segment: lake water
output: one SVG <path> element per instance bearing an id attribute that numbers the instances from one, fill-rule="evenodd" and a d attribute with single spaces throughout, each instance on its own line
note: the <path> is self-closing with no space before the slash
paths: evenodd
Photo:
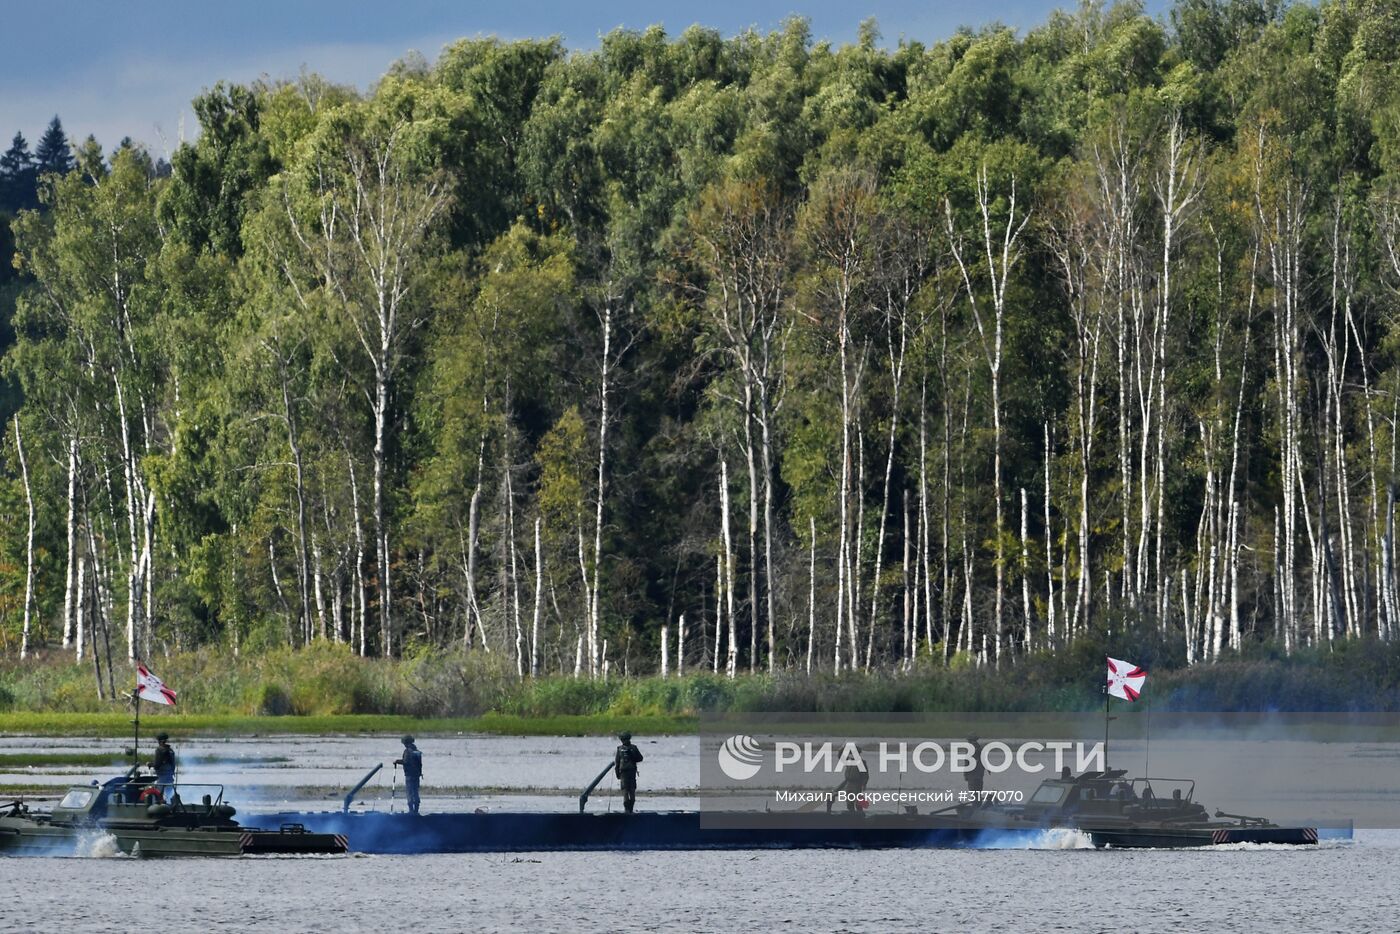
<path id="1" fill-rule="evenodd" d="M 182 784 L 223 783 L 228 797 L 244 812 L 337 806 L 343 795 L 376 763 L 384 766 L 359 795 L 359 807 L 384 810 L 403 807 L 402 777 L 391 764 L 403 748 L 396 735 L 274 736 L 200 737 L 176 740 Z M 511 737 L 471 734 L 419 736 L 417 744 L 424 756 L 423 809 L 456 811 L 498 806 L 504 797 L 511 809 L 551 810 L 576 806 L 577 795 L 611 760 L 616 742 L 606 737 Z M 642 778 L 654 808 L 696 807 L 695 792 L 699 784 L 698 739 L 695 735 L 636 739 L 644 755 Z M 123 762 L 123 750 L 130 748 L 130 739 L 44 738 L 0 734 L 0 754 L 43 752 L 64 753 L 112 752 L 113 763 Z M 0 770 L 0 785 L 28 784 L 53 789 L 55 795 L 68 785 L 115 772 L 81 766 Z M 599 785 L 595 801 L 600 810 L 621 802 L 612 778 Z M 148 760 L 153 741 L 143 737 L 142 760 Z"/>
<path id="2" fill-rule="evenodd" d="M 470 930 L 639 931 L 665 926 L 677 931 L 1200 931 L 1400 931 L 1393 891 L 1400 874 L 1400 831 L 1361 831 L 1353 843 L 1294 848 L 1244 847 L 1181 851 L 1097 851 L 1076 834 L 1047 834 L 1034 849 L 887 851 L 767 851 L 312 857 L 166 861 L 130 859 L 94 845 L 91 859 L 0 859 L 0 930 L 87 931 L 466 931 Z M 289 806 L 326 807 L 375 762 L 386 763 L 360 807 L 402 807 L 389 764 L 400 748 L 396 736 L 272 737 L 186 739 L 178 746 L 186 765 L 181 781 L 223 781 L 243 813 Z M 580 788 L 606 763 L 613 747 L 607 738 L 428 736 L 418 742 L 425 756 L 424 810 L 571 808 Z M 643 787 L 663 792 L 642 798 L 641 807 L 694 806 L 699 778 L 694 736 L 643 740 Z M 0 738 L 0 752 L 121 750 L 121 740 Z M 0 782 L 62 785 L 96 777 L 97 769 L 0 773 Z M 605 782 L 593 807 L 616 807 Z"/>
<path id="3" fill-rule="evenodd" d="M 696 853 L 484 855 L 156 861 L 128 859 L 0 859 L 7 899 L 0 911 L 0 929 L 66 932 L 130 930 L 165 931 L 643 931 L 903 931 L 1394 931 L 1400 924 L 1393 898 L 1400 867 L 1400 836 L 1377 831 L 1351 844 L 1309 848 L 1131 852 L 1104 850 L 817 851 Z"/>

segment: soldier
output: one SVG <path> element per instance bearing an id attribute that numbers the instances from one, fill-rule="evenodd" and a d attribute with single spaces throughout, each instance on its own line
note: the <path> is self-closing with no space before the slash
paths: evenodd
<path id="1" fill-rule="evenodd" d="M 404 749 L 403 757 L 394 761 L 394 765 L 403 767 L 405 779 L 405 784 L 409 813 L 415 815 L 419 814 L 420 798 L 419 791 L 422 772 L 422 752 L 416 747 L 414 736 L 406 735 L 401 738 Z"/>
<path id="2" fill-rule="evenodd" d="M 163 731 L 157 735 L 157 745 L 150 764 L 156 775 L 156 780 L 163 799 L 168 802 L 173 800 L 177 756 L 169 743 L 169 735 Z"/>
<path id="3" fill-rule="evenodd" d="M 859 802 L 859 795 L 863 793 L 868 783 L 869 777 L 868 769 L 865 764 L 863 751 L 857 746 L 856 753 L 861 757 L 860 765 L 852 764 L 845 766 L 842 780 L 833 793 L 828 796 L 826 804 L 827 813 L 831 813 L 833 804 L 838 794 L 846 791 L 846 811 L 856 813 Z"/>
<path id="4" fill-rule="evenodd" d="M 625 812 L 630 814 L 634 811 L 637 785 L 637 764 L 643 761 L 643 756 L 639 749 L 631 742 L 631 733 L 623 730 L 618 736 L 620 743 L 615 752 L 614 770 L 623 790 Z"/>

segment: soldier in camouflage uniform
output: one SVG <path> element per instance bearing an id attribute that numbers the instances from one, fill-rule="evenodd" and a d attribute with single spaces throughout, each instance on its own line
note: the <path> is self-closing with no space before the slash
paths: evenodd
<path id="1" fill-rule="evenodd" d="M 631 733 L 623 730 L 618 737 L 620 741 L 615 753 L 614 770 L 623 790 L 625 812 L 629 814 L 633 812 L 635 804 L 637 784 L 637 766 L 644 758 L 641 752 L 631 741 Z"/>

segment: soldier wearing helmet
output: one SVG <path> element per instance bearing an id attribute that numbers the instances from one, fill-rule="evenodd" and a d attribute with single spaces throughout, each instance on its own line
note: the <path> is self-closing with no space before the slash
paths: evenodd
<path id="1" fill-rule="evenodd" d="M 401 740 L 404 747 L 402 758 L 395 760 L 394 765 L 403 766 L 409 813 L 415 815 L 419 814 L 420 800 L 419 790 L 422 773 L 422 752 L 416 747 L 413 735 L 404 735 Z"/>
<path id="2" fill-rule="evenodd" d="M 615 753 L 614 770 L 623 790 L 625 812 L 629 814 L 634 811 L 637 785 L 637 764 L 643 761 L 643 754 L 631 741 L 631 732 L 623 731 L 617 735 L 620 742 Z"/>
<path id="3" fill-rule="evenodd" d="M 173 799 L 177 758 L 174 749 L 169 743 L 169 736 L 167 732 L 162 732 L 157 735 L 157 745 L 150 764 L 156 775 L 156 781 L 163 799 L 169 801 Z"/>

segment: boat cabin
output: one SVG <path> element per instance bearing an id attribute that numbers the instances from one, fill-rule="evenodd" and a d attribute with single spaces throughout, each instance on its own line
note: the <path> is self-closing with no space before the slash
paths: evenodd
<path id="1" fill-rule="evenodd" d="M 1207 818 L 1205 808 L 1193 801 L 1195 784 L 1193 780 L 1158 777 L 1128 778 L 1125 769 L 1086 772 L 1079 775 L 1046 780 L 1035 790 L 1019 814 L 1023 819 L 1040 822 L 1055 822 L 1060 819 L 1100 818 L 1163 821 L 1197 820 Z"/>
<path id="2" fill-rule="evenodd" d="M 95 779 L 90 785 L 72 786 L 51 812 L 51 818 L 55 823 L 78 824 L 104 821 L 145 822 L 157 821 L 164 824 L 207 825 L 230 822 L 236 812 L 233 807 L 223 803 L 223 785 L 170 786 L 170 800 L 166 800 L 166 793 L 153 776 L 133 772 L 109 779 L 100 786 Z M 181 791 L 199 794 L 198 803 L 187 803 L 182 800 Z"/>

